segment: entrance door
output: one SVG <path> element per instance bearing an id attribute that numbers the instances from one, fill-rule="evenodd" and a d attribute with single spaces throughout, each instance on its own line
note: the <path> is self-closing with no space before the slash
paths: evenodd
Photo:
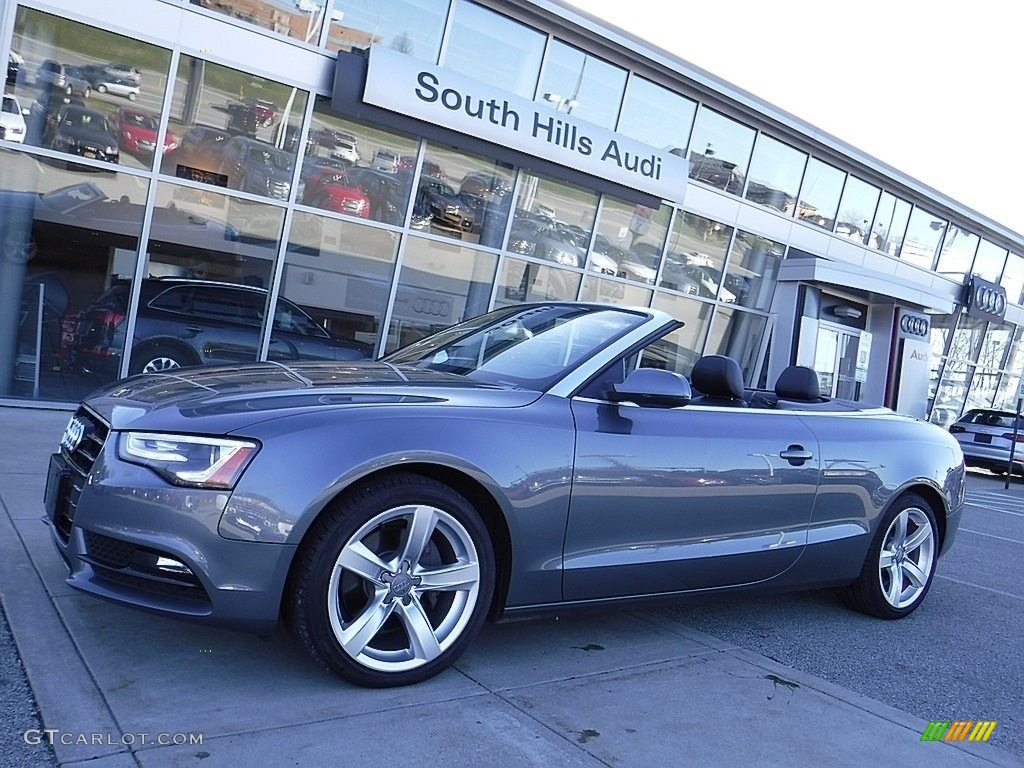
<path id="1" fill-rule="evenodd" d="M 870 353 L 870 334 L 822 323 L 818 328 L 814 362 L 814 369 L 818 375 L 820 388 L 823 394 L 830 397 L 854 401 L 859 401 L 863 384 L 866 380 L 867 364 Z"/>

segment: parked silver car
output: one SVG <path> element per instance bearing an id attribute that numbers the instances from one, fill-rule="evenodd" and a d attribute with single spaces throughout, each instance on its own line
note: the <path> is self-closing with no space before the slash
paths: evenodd
<path id="1" fill-rule="evenodd" d="M 133 377 L 89 398 L 71 420 L 50 463 L 45 500 L 54 540 L 69 569 L 70 586 L 115 601 L 185 618 L 271 632 L 282 615 L 305 649 L 322 665 L 361 685 L 388 686 L 423 681 L 454 663 L 487 619 L 643 597 L 764 589 L 839 587 L 852 607 L 880 618 L 902 618 L 920 606 L 933 582 L 937 559 L 954 541 L 964 497 L 965 474 L 960 446 L 945 430 L 889 411 L 821 398 L 813 370 L 787 368 L 771 393 L 745 389 L 738 363 L 720 355 L 701 358 L 688 379 L 665 368 L 679 322 L 665 312 L 589 304 L 514 304 L 424 338 L 376 363 L 270 363 L 173 371 Z"/>
<path id="2" fill-rule="evenodd" d="M 967 466 L 984 468 L 1005 475 L 1009 467 L 1011 447 L 1014 443 L 1014 429 L 1015 413 L 1008 411 L 985 409 L 971 409 L 948 428 L 957 440 L 963 452 Z M 1014 454 L 1013 473 L 1024 475 L 1024 417 L 1018 424 Z"/>

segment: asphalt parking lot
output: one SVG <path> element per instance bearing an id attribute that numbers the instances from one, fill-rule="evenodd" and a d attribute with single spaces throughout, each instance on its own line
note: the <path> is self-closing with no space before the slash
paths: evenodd
<path id="1" fill-rule="evenodd" d="M 972 473 L 962 531 L 921 610 L 902 622 L 879 622 L 848 611 L 826 592 L 754 598 L 722 597 L 663 607 L 560 616 L 488 627 L 458 667 L 420 686 L 382 691 L 359 690 L 320 672 L 281 631 L 269 641 L 135 612 L 76 593 L 64 584 L 64 570 L 39 519 L 46 456 L 56 442 L 69 413 L 0 408 L 0 442 L 18 448 L 0 456 L 0 593 L 45 726 L 67 734 L 103 734 L 101 743 L 56 744 L 56 759 L 66 766 L 86 761 L 97 768 L 240 764 L 319 765 L 329 761 L 360 765 L 424 760 L 451 765 L 664 765 L 685 763 L 783 765 L 801 764 L 859 765 L 880 760 L 917 765 L 1020 765 L 1024 752 L 1024 662 L 1020 659 L 1024 590 L 1019 583 L 1024 546 L 1024 484 L 1016 483 L 1008 494 L 993 476 Z M 990 743 L 955 745 L 919 741 L 928 720 L 999 720 Z M 31 718 L 31 701 L 15 697 L 0 736 L 13 739 Z M 0 763 L 38 765 L 49 755 L 42 744 L 36 753 L 0 750 Z M 202 744 L 143 744 L 140 735 L 202 735 Z"/>

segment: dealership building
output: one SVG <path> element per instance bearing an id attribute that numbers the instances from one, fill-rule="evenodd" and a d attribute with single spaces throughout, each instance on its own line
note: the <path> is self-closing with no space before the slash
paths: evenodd
<path id="1" fill-rule="evenodd" d="M 968 408 L 1015 405 L 1024 351 L 1024 237 L 716 76 L 554 0 L 22 0 L 0 7 L 0 57 L 8 61 L 0 135 L 0 404 L 71 404 L 98 387 L 137 372 L 250 361 L 347 360 L 383 354 L 488 309 L 529 301 L 579 300 L 658 308 L 685 322 L 643 361 L 687 374 L 700 355 L 725 354 L 739 361 L 748 386 L 769 387 L 791 363 L 813 367 L 825 395 L 881 404 L 946 425 Z"/>

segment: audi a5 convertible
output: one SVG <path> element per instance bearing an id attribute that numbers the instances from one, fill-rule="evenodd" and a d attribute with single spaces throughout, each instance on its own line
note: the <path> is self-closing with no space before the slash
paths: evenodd
<path id="1" fill-rule="evenodd" d="M 938 427 L 879 408 L 823 398 L 809 368 L 788 368 L 771 391 L 746 389 L 738 363 L 725 356 L 698 359 L 688 379 L 676 373 L 686 353 L 673 342 L 680 323 L 661 311 L 559 302 L 502 308 L 425 338 L 376 362 L 274 364 L 195 368 L 135 376 L 91 397 L 75 412 L 51 461 L 44 502 L 57 549 L 70 570 L 69 585 L 94 595 L 159 613 L 269 634 L 282 619 L 317 663 L 360 685 L 389 686 L 423 681 L 454 663 L 485 621 L 537 611 L 716 591 L 836 588 L 853 608 L 884 619 L 905 617 L 922 603 L 932 583 L 938 557 L 952 545 L 961 512 L 966 478 L 957 440 Z"/>

